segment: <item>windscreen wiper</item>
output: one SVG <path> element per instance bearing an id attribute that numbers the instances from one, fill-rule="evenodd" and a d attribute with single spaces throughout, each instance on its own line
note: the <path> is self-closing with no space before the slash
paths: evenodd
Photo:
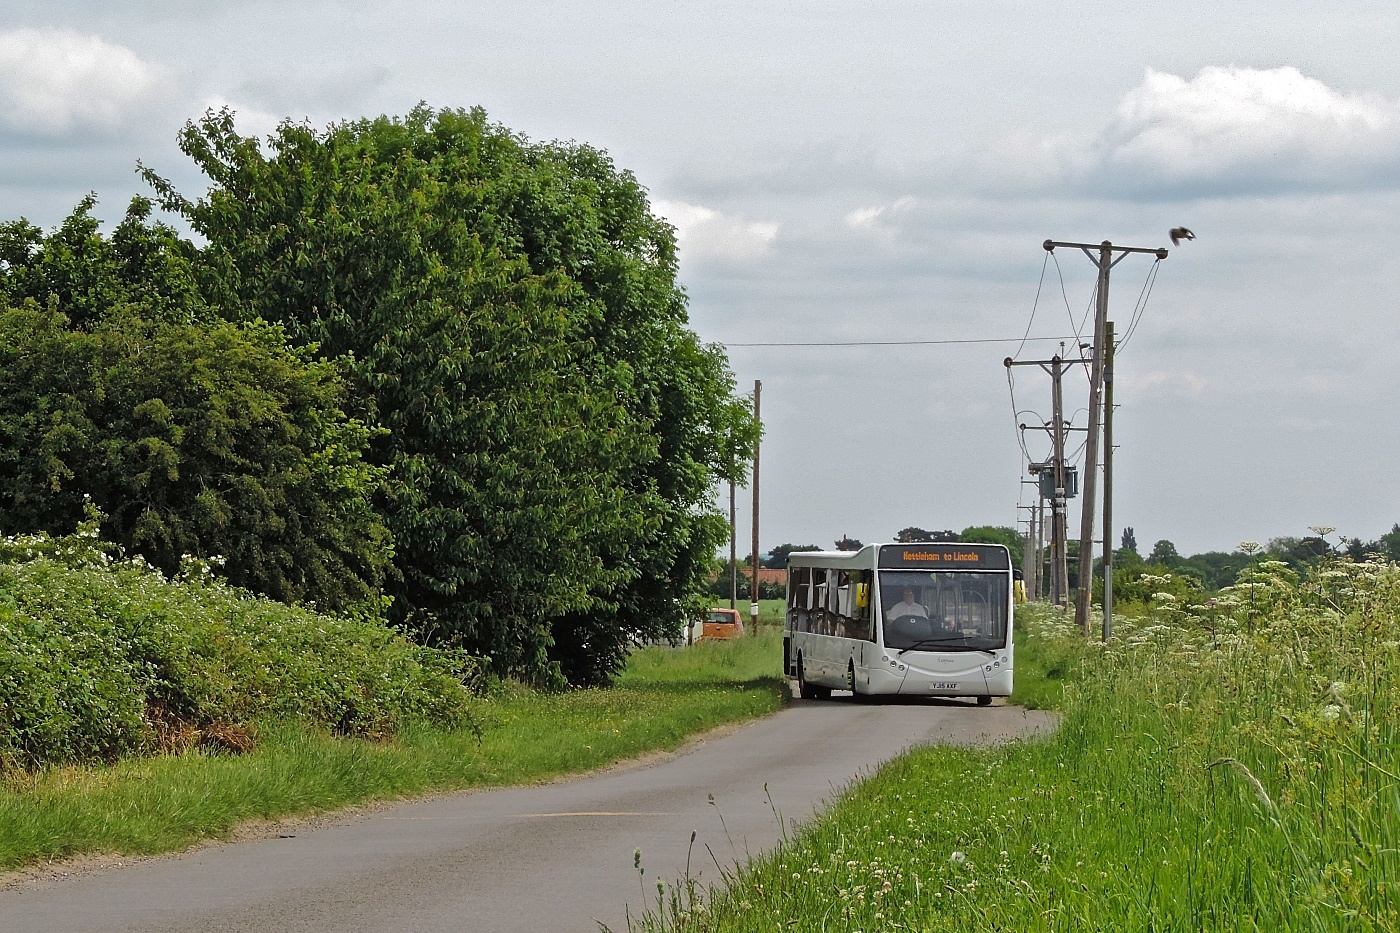
<path id="1" fill-rule="evenodd" d="M 965 642 L 965 636 L 957 636 L 958 637 L 925 639 L 919 641 L 898 651 L 898 656 L 902 656 L 906 652 L 912 650 L 921 650 L 926 648 L 952 645 L 958 643 L 963 643 L 964 650 L 982 652 L 994 657 L 997 655 L 991 649 L 966 647 Z"/>

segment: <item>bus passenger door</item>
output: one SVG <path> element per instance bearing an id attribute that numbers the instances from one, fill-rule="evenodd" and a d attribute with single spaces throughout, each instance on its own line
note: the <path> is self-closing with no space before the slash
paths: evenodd
<path id="1" fill-rule="evenodd" d="M 875 637 L 871 582 L 873 574 L 869 570 L 852 573 L 851 635 L 860 640 L 854 657 L 856 683 L 868 688 L 870 681 L 870 668 L 877 656 Z"/>
<path id="2" fill-rule="evenodd" d="M 814 566 L 811 571 L 811 611 L 809 619 L 809 630 L 820 637 L 807 638 L 804 656 L 808 678 L 816 682 L 824 682 L 829 676 L 829 661 L 827 657 L 829 650 L 828 639 L 824 637 L 828 631 L 828 569 Z"/>

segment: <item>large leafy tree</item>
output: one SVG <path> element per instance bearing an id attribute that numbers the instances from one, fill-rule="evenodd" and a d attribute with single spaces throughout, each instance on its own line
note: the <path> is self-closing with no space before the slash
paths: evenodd
<path id="1" fill-rule="evenodd" d="M 1393 562 L 1400 562 L 1400 523 L 1395 523 L 1390 531 L 1376 540 L 1367 542 L 1359 538 L 1343 539 L 1345 553 L 1354 561 L 1365 561 L 1376 555 Z"/>
<path id="2" fill-rule="evenodd" d="M 902 529 L 896 533 L 894 540 L 899 543 L 940 543 L 955 542 L 959 540 L 958 533 L 951 530 L 939 531 L 929 531 L 917 526 L 913 526 Z"/>
<path id="3" fill-rule="evenodd" d="M 1168 568 L 1173 567 L 1180 563 L 1182 559 L 1180 554 L 1174 543 L 1166 539 L 1162 539 L 1155 542 L 1147 558 L 1149 562 L 1161 565 Z"/>
<path id="4" fill-rule="evenodd" d="M 1006 546 L 1010 553 L 1012 567 L 1020 567 L 1025 540 L 1017 529 L 1007 526 L 971 526 L 959 533 L 956 540 L 967 542 L 998 544 Z"/>
<path id="5" fill-rule="evenodd" d="M 792 553 L 813 552 L 818 552 L 823 549 L 817 545 L 797 545 L 789 543 L 785 543 L 774 547 L 770 550 L 768 558 L 763 562 L 763 566 L 770 568 L 786 569 L 788 565 L 788 558 Z M 727 570 L 727 560 L 724 565 Z"/>
<path id="6" fill-rule="evenodd" d="M 347 384 L 335 367 L 290 347 L 280 328 L 260 323 L 238 324 L 215 319 L 197 295 L 189 244 L 161 225 L 145 223 L 150 206 L 139 199 L 109 239 L 98 232 L 88 199 L 49 236 L 23 221 L 0 225 L 0 529 L 6 532 L 68 533 L 83 519 L 87 496 L 104 512 L 103 534 L 172 574 L 185 555 L 223 558 L 223 571 L 232 582 L 276 598 L 340 609 L 375 601 L 390 561 L 387 529 L 371 505 L 384 471 L 363 461 L 371 429 L 346 415 Z"/>
<path id="7" fill-rule="evenodd" d="M 402 119 L 382 118 L 332 126 L 324 131 L 284 122 L 264 146 L 237 133 L 230 112 L 210 113 L 182 134 L 182 146 L 210 179 L 208 194 L 192 201 L 149 173 L 165 206 L 178 212 L 206 239 L 200 270 L 206 298 L 240 318 L 280 321 L 297 341 L 348 363 L 364 408 L 386 429 L 374 454 L 394 475 L 385 509 L 397 543 L 394 618 L 488 654 L 499 671 L 585 683 L 604 682 L 619 666 L 629 639 L 675 628 L 700 585 L 724 526 L 706 500 L 714 478 L 733 474 L 757 431 L 733 392 L 723 355 L 688 331 L 671 229 L 650 214 L 643 188 L 599 151 L 575 144 L 533 144 L 488 121 L 483 112 L 419 108 Z"/>
<path id="8" fill-rule="evenodd" d="M 116 308 L 137 306 L 147 320 L 186 323 L 207 315 L 194 272 L 195 246 L 166 224 L 150 222 L 152 204 L 147 198 L 133 198 L 124 217 L 110 236 L 103 236 L 92 213 L 97 197 L 86 195 L 63 223 L 49 234 L 23 219 L 0 224 L 0 297 L 8 307 L 18 307 L 25 299 L 60 308 L 74 329 L 89 330 Z"/>

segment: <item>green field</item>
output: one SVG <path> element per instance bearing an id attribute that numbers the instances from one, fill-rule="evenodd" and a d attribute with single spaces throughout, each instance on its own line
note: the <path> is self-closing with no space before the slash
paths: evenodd
<path id="1" fill-rule="evenodd" d="M 1264 562 L 1244 573 L 1240 584 L 1192 606 L 1163 591 L 1141 619 L 1123 619 L 1109 647 L 1086 645 L 1069 622 L 1053 610 L 1032 608 L 1020 613 L 1026 637 L 1018 652 L 1018 678 L 1028 699 L 1063 709 L 1062 727 L 1051 739 L 984 750 L 929 747 L 904 756 L 858 786 L 781 850 L 738 869 L 726 888 L 706 894 L 680 880 L 641 928 L 728 931 L 1348 930 L 1400 930 L 1400 709 L 1393 700 L 1400 663 L 1400 569 L 1392 564 L 1332 562 L 1299 578 L 1279 562 Z"/>
<path id="2" fill-rule="evenodd" d="M 760 611 L 759 624 L 760 630 L 780 629 L 783 623 L 786 606 L 786 601 L 782 599 L 761 599 L 760 604 Z M 750 628 L 750 604 L 744 600 L 739 600 L 734 607 L 740 612 L 746 626 Z M 728 598 L 713 600 L 712 605 L 717 608 L 729 608 Z"/>
<path id="3" fill-rule="evenodd" d="M 242 821 L 309 814 L 368 801 L 446 790 L 537 781 L 599 767 L 651 751 L 677 748 L 689 737 L 720 725 L 764 715 L 781 708 L 786 693 L 779 675 L 781 647 L 776 637 L 769 635 L 731 643 L 702 644 L 686 649 L 647 648 L 635 653 L 614 689 L 546 693 L 507 687 L 471 705 L 476 728 L 443 729 L 408 726 L 389 741 L 336 737 L 323 730 L 287 725 L 264 734 L 252 752 L 237 756 L 194 749 L 182 753 L 123 759 L 109 766 L 59 767 L 9 773 L 0 789 L 0 868 L 88 852 L 152 853 L 180 848 L 200 838 L 226 835 Z"/>

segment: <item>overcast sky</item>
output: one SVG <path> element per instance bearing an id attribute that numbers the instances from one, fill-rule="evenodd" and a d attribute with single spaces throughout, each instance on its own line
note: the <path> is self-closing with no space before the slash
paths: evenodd
<path id="1" fill-rule="evenodd" d="M 245 132 L 264 133 L 283 117 L 325 122 L 431 106 L 483 106 L 494 119 L 538 139 L 578 139 L 606 149 L 650 190 L 655 209 L 677 226 L 694 328 L 708 341 L 1006 340 L 1075 334 L 1091 298 L 1094 268 L 1083 254 L 1061 249 L 1046 266 L 1045 239 L 1169 247 L 1167 229 L 1185 224 L 1199 237 L 1171 251 L 1117 367 L 1116 525 L 1132 525 L 1143 549 L 1166 537 L 1187 553 L 1330 526 L 1369 540 L 1400 521 L 1400 361 L 1400 68 L 1400 8 L 1392 2 L 1218 4 L 974 3 L 611 2 L 419 3 L 129 0 L 123 4 L 9 0 L 0 16 L 0 197 L 4 214 L 52 227 L 90 190 L 111 219 L 142 186 L 133 171 L 138 157 L 192 194 L 200 181 L 174 145 L 179 125 L 211 106 L 232 105 Z M 1029 366 L 1016 370 L 1014 418 L 1003 357 L 1048 358 L 1054 341 L 892 347 L 730 348 L 741 389 L 763 380 L 763 549 L 784 542 L 830 544 L 840 535 L 883 541 L 908 524 L 937 529 L 1016 522 L 1025 463 L 1014 424 L 1049 418 L 1049 380 Z M 1125 332 L 1153 259 L 1132 255 L 1114 268 L 1110 315 Z M 1088 385 L 1081 371 L 1066 380 L 1066 409 L 1083 425 Z M 1037 460 L 1049 447 L 1041 431 L 1025 440 Z"/>

